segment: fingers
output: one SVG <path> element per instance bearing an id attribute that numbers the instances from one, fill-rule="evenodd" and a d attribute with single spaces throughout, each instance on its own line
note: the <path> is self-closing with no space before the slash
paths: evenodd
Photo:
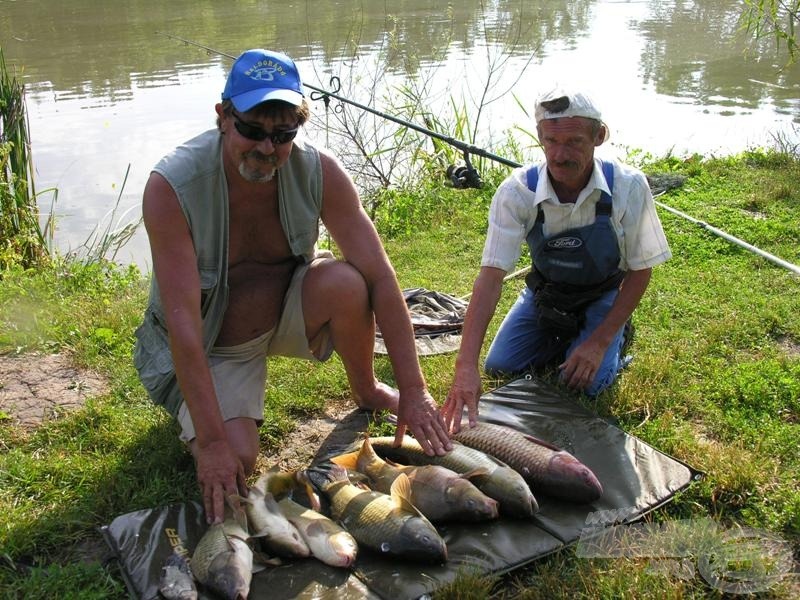
<path id="1" fill-rule="evenodd" d="M 401 445 L 403 437 L 404 437 L 407 429 L 405 422 L 399 420 L 396 429 L 396 433 L 394 443 L 394 447 L 398 447 Z"/>
<path id="2" fill-rule="evenodd" d="M 478 413 L 477 402 L 473 403 L 468 403 L 468 419 L 470 427 L 475 427 L 477 424 L 477 419 Z"/>
<path id="3" fill-rule="evenodd" d="M 584 389 L 590 386 L 593 381 L 596 374 L 596 367 L 590 362 L 580 362 L 567 360 L 558 367 L 561 369 L 561 378 L 568 387 L 572 389 Z"/>
<path id="4" fill-rule="evenodd" d="M 221 523 L 223 520 L 225 500 L 226 495 L 222 485 L 213 485 L 210 500 L 212 508 L 211 515 L 206 517 L 210 524 L 214 524 Z"/>

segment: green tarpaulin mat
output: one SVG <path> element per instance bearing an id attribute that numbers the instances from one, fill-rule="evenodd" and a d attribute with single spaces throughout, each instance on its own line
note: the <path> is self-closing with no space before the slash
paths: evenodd
<path id="1" fill-rule="evenodd" d="M 448 545 L 448 563 L 432 566 L 382 557 L 362 549 L 352 571 L 330 567 L 312 558 L 287 561 L 283 566 L 270 567 L 254 575 L 250 599 L 315 598 L 369 598 L 389 600 L 414 599 L 433 592 L 455 579 L 461 573 L 496 574 L 508 572 L 578 541 L 586 523 L 596 523 L 595 514 L 618 514 L 617 522 L 630 522 L 665 503 L 700 475 L 696 470 L 646 444 L 584 408 L 565 391 L 537 379 L 521 378 L 481 396 L 480 420 L 505 425 L 551 442 L 573 454 L 593 470 L 604 487 L 603 497 L 591 504 L 577 504 L 537 495 L 541 511 L 531 520 L 505 518 L 478 524 L 448 524 L 437 527 Z M 205 529 L 200 504 L 190 503 L 147 509 L 120 516 L 101 529 L 117 560 L 132 597 L 144 599 L 158 598 L 158 582 L 162 565 L 170 553 L 176 550 L 190 555 Z M 349 449 L 358 440 L 338 441 L 336 445 L 322 446 L 313 464 L 325 464 L 330 458 Z M 201 591 L 200 598 L 214 598 Z M 364 414 L 364 430 L 368 420 Z"/>

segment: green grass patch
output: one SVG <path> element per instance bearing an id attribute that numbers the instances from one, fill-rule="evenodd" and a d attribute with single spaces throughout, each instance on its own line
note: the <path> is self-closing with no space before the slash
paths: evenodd
<path id="1" fill-rule="evenodd" d="M 703 471 L 706 476 L 648 518 L 658 521 L 707 517 L 771 532 L 790 543 L 797 554 L 800 540 L 800 451 L 800 277 L 677 216 L 658 209 L 675 257 L 655 270 L 652 282 L 634 319 L 638 331 L 632 349 L 635 359 L 616 384 L 588 406 L 653 446 Z M 50 421 L 32 433 L 16 428 L 8 414 L 0 411 L 0 584 L 4 597 L 125 597 L 120 581 L 98 565 L 78 562 L 74 549 L 100 525 L 132 510 L 198 498 L 192 460 L 178 440 L 176 426 L 147 400 L 131 364 L 133 334 L 145 305 L 148 285 L 139 271 L 102 262 L 89 265 L 56 261 L 35 271 L 12 265 L 0 273 L 0 352 L 34 357 L 34 351 L 58 351 L 110 378 L 111 389 L 79 410 Z M 684 183 L 658 200 L 788 261 L 800 264 L 800 163 L 796 158 L 767 150 L 714 159 L 645 157 L 644 170 L 686 176 Z M 376 201 L 376 222 L 403 287 L 422 287 L 462 297 L 469 293 L 481 259 L 489 202 L 500 175 L 492 172 L 483 190 L 456 190 L 433 180 L 415 189 L 391 190 Z M 483 578 L 467 574 L 434 596 L 446 598 L 721 598 L 696 574 L 687 575 L 640 560 L 580 559 L 569 548 L 501 578 Z M 261 442 L 265 452 L 275 450 L 290 435 L 297 421 L 320 414 L 327 402 L 346 400 L 350 392 L 341 362 L 335 357 L 323 365 L 271 358 Z M 454 355 L 421 357 L 422 368 L 434 397 L 443 403 L 453 376 Z M 519 278 L 507 281 L 483 351 L 525 281 Z M 394 382 L 388 358 L 377 356 L 375 368 L 382 381 Z M 796 597 L 791 579 L 770 590 L 768 597 Z M 485 379 L 486 391 L 505 382 Z"/>

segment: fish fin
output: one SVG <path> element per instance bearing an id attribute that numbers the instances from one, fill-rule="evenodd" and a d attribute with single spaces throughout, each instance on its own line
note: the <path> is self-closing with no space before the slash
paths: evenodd
<path id="1" fill-rule="evenodd" d="M 390 489 L 390 495 L 396 506 L 413 513 L 421 515 L 420 511 L 415 507 L 411 501 L 411 482 L 406 474 L 402 473 L 394 480 Z"/>
<path id="2" fill-rule="evenodd" d="M 378 455 L 374 449 L 370 440 L 368 432 L 362 444 L 360 452 L 364 454 L 371 461 L 377 460 L 380 461 L 382 460 Z"/>
<path id="3" fill-rule="evenodd" d="M 248 530 L 247 514 L 242 503 L 252 504 L 252 502 L 249 498 L 245 498 L 238 494 L 231 494 L 226 497 L 227 505 L 234 519 L 237 523 L 244 531 Z"/>
<path id="4" fill-rule="evenodd" d="M 489 474 L 489 470 L 485 467 L 481 466 L 466 472 L 459 475 L 461 478 L 469 480 L 472 478 L 477 477 L 484 476 Z"/>
<path id="5" fill-rule="evenodd" d="M 337 465 L 338 465 L 350 470 L 356 470 L 357 463 L 360 450 L 359 451 L 353 452 L 332 457 L 330 460 Z"/>
<path id="6" fill-rule="evenodd" d="M 302 488 L 305 492 L 311 508 L 317 512 L 321 512 L 321 505 L 319 497 L 313 487 L 306 471 L 304 470 L 299 470 L 294 472 L 294 477 L 298 486 Z"/>
<path id="7" fill-rule="evenodd" d="M 256 573 L 262 571 L 268 566 L 279 566 L 283 564 L 281 557 L 272 557 L 260 551 L 253 551 L 253 562 L 252 573 Z"/>
<path id="8" fill-rule="evenodd" d="M 551 449 L 558 452 L 562 451 L 562 449 L 556 446 L 551 443 L 535 437 L 528 434 L 521 433 L 522 437 L 528 441 L 535 444 Z"/>
<path id="9" fill-rule="evenodd" d="M 347 470 L 343 467 L 339 465 L 334 464 L 328 472 L 327 475 L 329 482 L 335 482 L 340 481 L 349 482 L 349 478 Z"/>
<path id="10" fill-rule="evenodd" d="M 356 473 L 349 476 L 351 483 L 357 487 L 366 491 L 371 491 L 372 489 L 369 483 L 370 479 L 366 476 L 360 473 Z"/>

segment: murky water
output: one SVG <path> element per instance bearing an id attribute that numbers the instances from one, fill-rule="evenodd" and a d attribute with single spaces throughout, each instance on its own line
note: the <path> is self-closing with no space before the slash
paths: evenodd
<path id="1" fill-rule="evenodd" d="M 773 143 L 775 138 L 800 144 L 800 65 L 782 70 L 785 59 L 771 39 L 754 47 L 740 30 L 741 2 L 714 0 L 696 2 L 585 0 L 424 2 L 420 0 L 384 2 L 300 0 L 292 2 L 177 0 L 168 3 L 140 0 L 119 3 L 97 0 L 0 0 L 0 39 L 7 63 L 19 67 L 26 85 L 37 185 L 43 210 L 53 208 L 57 216 L 56 243 L 64 251 L 78 248 L 98 225 L 102 230 L 119 197 L 116 220 L 122 224 L 138 217 L 141 191 L 152 165 L 173 146 L 214 124 L 213 104 L 218 101 L 231 60 L 166 37 L 164 31 L 233 55 L 249 47 L 280 49 L 295 57 L 306 82 L 325 88 L 332 74 L 341 77 L 348 98 L 385 110 L 387 97 L 400 102 L 395 86 L 418 82 L 433 114 L 447 121 L 452 98 L 475 116 L 481 96 L 485 102 L 474 144 L 490 150 L 501 146 L 509 134 L 528 143 L 534 97 L 557 81 L 577 81 L 597 97 L 613 135 L 603 152 L 622 156 L 636 147 L 652 154 L 729 153 Z M 116 257 L 148 267 L 150 253 L 142 231 Z M 317 128 L 307 133 L 324 143 L 326 130 Z M 323 104 L 314 103 L 314 114 L 325 123 Z M 378 74 L 380 86 L 374 90 L 369 78 Z"/>

